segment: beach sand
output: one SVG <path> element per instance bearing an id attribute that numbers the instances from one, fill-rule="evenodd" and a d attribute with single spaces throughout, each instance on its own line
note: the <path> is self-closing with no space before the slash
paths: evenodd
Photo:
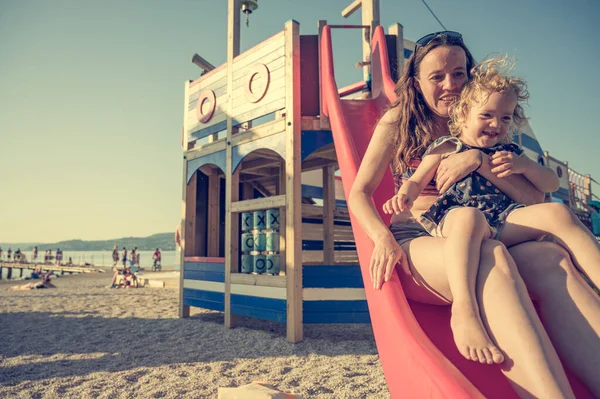
<path id="1" fill-rule="evenodd" d="M 305 325 L 305 340 L 298 344 L 289 344 L 285 337 L 285 325 L 240 317 L 237 329 L 224 329 L 222 313 L 192 308 L 192 317 L 184 319 L 177 318 L 178 288 L 108 289 L 111 273 L 61 277 L 52 280 L 58 288 L 27 291 L 10 291 L 9 287 L 23 282 L 0 282 L 0 398 L 216 398 L 218 387 L 236 387 L 258 380 L 268 382 L 283 391 L 301 394 L 306 398 L 389 398 L 370 325 Z"/>

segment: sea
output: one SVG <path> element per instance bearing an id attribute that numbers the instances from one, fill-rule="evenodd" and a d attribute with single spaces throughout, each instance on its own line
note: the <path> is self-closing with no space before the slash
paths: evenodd
<path id="1" fill-rule="evenodd" d="M 86 263 L 96 266 L 113 266 L 112 255 L 112 251 L 63 251 L 63 263 L 66 263 L 71 256 L 74 265 L 82 265 Z M 169 267 L 169 269 L 173 267 L 179 271 L 179 251 L 161 251 L 162 259 L 161 263 L 163 267 Z M 152 258 L 154 251 L 139 251 L 140 257 L 140 267 L 150 269 L 154 263 Z M 24 270 L 23 277 L 20 277 L 20 269 L 15 269 L 12 273 L 12 279 L 23 279 L 31 276 L 31 270 Z M 2 268 L 0 276 L 0 280 L 6 280 L 8 268 Z M 28 261 L 32 259 L 32 251 L 25 251 Z M 6 252 L 4 251 L 2 260 L 6 261 Z M 43 252 L 39 252 L 38 259 L 44 256 Z M 121 260 L 118 265 L 122 265 Z M 119 251 L 119 256 L 122 254 Z"/>

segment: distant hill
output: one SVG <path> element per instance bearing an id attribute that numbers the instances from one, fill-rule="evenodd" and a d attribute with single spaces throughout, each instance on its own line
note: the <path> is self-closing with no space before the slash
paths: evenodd
<path id="1" fill-rule="evenodd" d="M 0 248 L 6 251 L 9 247 L 14 250 L 19 248 L 23 251 L 28 251 L 32 250 L 34 246 L 37 246 L 39 251 L 50 249 L 55 250 L 59 248 L 64 251 L 111 251 L 116 243 L 120 249 L 123 247 L 130 249 L 137 246 L 139 250 L 153 250 L 156 248 L 163 250 L 175 250 L 174 233 L 160 233 L 145 237 L 128 237 L 99 241 L 70 240 L 53 243 L 0 243 Z"/>

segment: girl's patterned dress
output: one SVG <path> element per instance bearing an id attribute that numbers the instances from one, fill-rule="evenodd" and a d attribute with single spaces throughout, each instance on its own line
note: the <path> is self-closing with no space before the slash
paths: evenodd
<path id="1" fill-rule="evenodd" d="M 421 215 L 420 222 L 429 233 L 435 236 L 438 227 L 450 210 L 461 207 L 473 207 L 482 211 L 494 233 L 494 238 L 498 237 L 508 215 L 516 209 L 524 206 L 513 201 L 477 172 L 473 172 L 451 186 L 449 190 L 439 196 L 429 209 Z M 445 136 L 438 139 L 427 148 L 424 157 L 435 148 L 445 143 L 455 144 L 456 148 L 447 155 L 453 154 L 472 149 L 477 149 L 489 155 L 499 151 L 508 151 L 520 156 L 524 151 L 515 144 L 501 144 L 488 148 L 474 147 L 463 143 L 456 137 Z"/>

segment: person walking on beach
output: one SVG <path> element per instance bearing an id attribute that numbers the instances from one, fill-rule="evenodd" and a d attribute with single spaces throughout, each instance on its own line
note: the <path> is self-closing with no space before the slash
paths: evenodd
<path id="1" fill-rule="evenodd" d="M 117 265 L 119 260 L 118 247 L 119 246 L 115 245 L 112 252 L 113 266 L 115 266 Z"/>
<path id="2" fill-rule="evenodd" d="M 127 252 L 126 247 L 123 247 L 122 250 L 122 264 L 124 268 L 126 267 L 127 257 Z"/>
<path id="3" fill-rule="evenodd" d="M 12 252 L 11 248 L 9 247 L 8 251 L 7 252 L 7 261 L 10 262 L 11 262 Z"/>
<path id="4" fill-rule="evenodd" d="M 156 271 L 160 269 L 161 267 L 160 263 L 161 261 L 161 253 L 158 247 L 156 249 L 153 255 L 153 270 Z"/>
<path id="5" fill-rule="evenodd" d="M 34 246 L 33 252 L 32 259 L 35 264 L 36 260 L 37 262 L 38 250 L 37 246 Z"/>
<path id="6" fill-rule="evenodd" d="M 134 248 L 130 251 L 129 262 L 130 267 L 134 266 L 136 258 L 136 248 Z"/>

